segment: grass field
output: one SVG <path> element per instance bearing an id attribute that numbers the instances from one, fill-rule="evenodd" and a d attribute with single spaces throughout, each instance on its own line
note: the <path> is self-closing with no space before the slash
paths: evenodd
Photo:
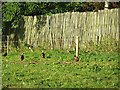
<path id="1" fill-rule="evenodd" d="M 3 87 L 14 88 L 118 88 L 118 69 L 119 71 L 118 64 L 118 53 L 116 52 L 90 52 L 80 51 L 79 56 L 79 61 L 77 62 L 76 63 L 73 59 L 75 53 L 73 50 L 70 54 L 68 51 L 60 50 L 62 51 L 56 50 L 45 50 L 45 52 L 46 58 L 44 59 L 41 58 L 41 50 L 39 49 L 37 49 L 33 52 L 31 52 L 27 50 L 24 51 L 25 55 L 25 60 L 22 62 L 20 62 L 20 56 L 21 52 L 19 51 L 14 51 L 14 50 L 10 52 L 9 53 L 7 57 L 2 57 L 2 81 Z"/>

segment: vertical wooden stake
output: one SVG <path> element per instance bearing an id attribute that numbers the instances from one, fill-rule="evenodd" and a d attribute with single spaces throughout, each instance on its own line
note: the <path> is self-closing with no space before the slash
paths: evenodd
<path id="1" fill-rule="evenodd" d="M 108 0 L 105 0 L 105 10 L 108 10 L 109 4 Z"/>
<path id="2" fill-rule="evenodd" d="M 78 48 L 78 36 L 76 36 L 76 56 L 77 58 L 79 53 Z"/>
<path id="3" fill-rule="evenodd" d="M 7 54 L 9 50 L 9 36 L 7 34 Z"/>

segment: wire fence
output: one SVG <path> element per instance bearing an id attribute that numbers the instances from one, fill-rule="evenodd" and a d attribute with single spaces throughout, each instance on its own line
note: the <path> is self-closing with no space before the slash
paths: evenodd
<path id="1" fill-rule="evenodd" d="M 51 43 L 48 39 L 48 41 L 46 40 L 36 42 L 40 44 L 35 45 L 34 43 L 30 43 L 24 40 L 24 41 L 19 40 L 15 41 L 15 40 L 10 38 L 9 35 L 3 35 L 2 38 L 2 52 L 7 52 L 7 53 L 11 50 L 13 50 L 10 48 L 15 47 L 16 49 L 21 48 L 19 49 L 24 49 L 25 46 L 29 48 L 30 49 L 38 47 L 48 49 L 58 49 L 62 50 L 60 49 L 76 50 L 76 39 L 74 38 L 67 38 L 61 39 L 63 38 L 59 39 L 52 39 Z M 100 43 L 100 41 L 96 43 L 92 42 L 93 41 L 88 41 L 87 43 L 83 41 L 81 42 L 80 38 L 79 40 L 78 38 L 78 45 L 79 49 L 83 49 L 90 50 L 100 49 L 103 50 L 101 49 L 108 50 L 117 50 L 118 48 L 118 42 L 112 41 L 113 42 L 109 41 L 109 39 L 103 42 L 102 40 Z M 59 44 L 58 42 L 59 40 Z M 64 43 L 65 42 L 67 43 Z"/>

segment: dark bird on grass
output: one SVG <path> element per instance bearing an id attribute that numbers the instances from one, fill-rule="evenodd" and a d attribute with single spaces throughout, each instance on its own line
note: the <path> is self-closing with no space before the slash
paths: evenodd
<path id="1" fill-rule="evenodd" d="M 6 51 L 3 55 L 5 58 L 7 56 L 7 52 Z"/>
<path id="2" fill-rule="evenodd" d="M 74 60 L 76 61 L 80 60 L 78 58 L 78 56 L 74 55 Z"/>
<path id="3" fill-rule="evenodd" d="M 21 56 L 21 61 L 25 60 L 24 59 L 24 53 L 22 53 Z"/>
<path id="4" fill-rule="evenodd" d="M 45 54 L 43 50 L 42 51 L 42 56 L 41 54 L 42 58 L 45 58 Z"/>

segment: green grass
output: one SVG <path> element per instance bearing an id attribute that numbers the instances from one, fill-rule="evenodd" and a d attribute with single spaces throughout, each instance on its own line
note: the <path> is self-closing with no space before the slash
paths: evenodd
<path id="1" fill-rule="evenodd" d="M 73 59 L 75 53 L 73 50 L 70 54 L 68 51 L 60 50 L 62 51 L 56 50 L 44 50 L 46 55 L 46 58 L 44 59 L 41 58 L 41 49 L 37 49 L 33 52 L 28 51 L 30 50 L 24 50 L 25 55 L 25 59 L 22 64 L 20 61 L 20 57 L 21 51 L 10 51 L 7 57 L 2 57 L 3 62 L 2 69 L 2 81 L 3 87 L 14 88 L 87 88 L 85 87 L 92 88 L 118 88 L 118 69 L 119 71 L 118 64 L 118 53 L 114 52 L 90 52 L 80 51 L 79 58 L 79 62 L 75 62 Z M 38 62 L 34 64 L 33 63 L 33 62 Z"/>

